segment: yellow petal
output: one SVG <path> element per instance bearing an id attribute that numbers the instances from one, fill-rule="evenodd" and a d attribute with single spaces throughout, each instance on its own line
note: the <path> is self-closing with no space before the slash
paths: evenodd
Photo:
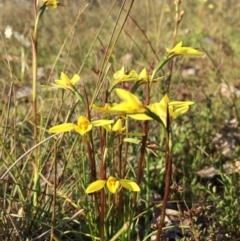
<path id="1" fill-rule="evenodd" d="M 134 182 L 126 179 L 122 179 L 121 178 L 120 183 L 123 187 L 132 191 L 138 192 L 139 190 L 140 192 L 140 189 L 138 185 L 136 185 L 138 184 Z"/>
<path id="2" fill-rule="evenodd" d="M 126 77 L 124 67 L 124 65 L 121 69 L 121 70 L 115 72 L 113 76 L 116 81 L 118 81 L 118 80 L 123 78 L 125 74 Z"/>
<path id="3" fill-rule="evenodd" d="M 160 118 L 165 126 L 166 126 L 166 123 L 167 111 L 169 99 L 167 95 L 165 95 L 161 100 L 159 103 L 155 103 L 148 106 L 147 107 L 148 109 Z M 169 109 L 169 113 L 172 113 L 171 109 L 170 111 Z M 171 117 L 171 114 L 170 115 Z"/>
<path id="4" fill-rule="evenodd" d="M 168 109 L 170 117 L 173 117 L 174 113 L 174 110 L 172 106 L 168 106 Z"/>
<path id="5" fill-rule="evenodd" d="M 109 132 L 113 131 L 112 130 L 112 128 L 111 124 L 107 125 L 103 125 L 102 127 L 104 128 Z"/>
<path id="6" fill-rule="evenodd" d="M 117 132 L 121 132 L 126 129 L 125 128 L 125 127 L 122 126 L 122 119 L 118 119 L 114 125 L 113 124 L 112 131 Z"/>
<path id="7" fill-rule="evenodd" d="M 167 106 L 169 102 L 169 98 L 167 94 L 166 93 L 160 102 L 161 105 Z"/>
<path id="8" fill-rule="evenodd" d="M 178 107 L 187 106 L 192 105 L 195 103 L 191 101 L 171 101 L 170 103 L 169 101 L 169 106 Z"/>
<path id="9" fill-rule="evenodd" d="M 127 76 L 126 80 L 130 81 L 134 80 L 138 80 L 139 79 L 139 75 L 137 74 L 135 70 L 131 70 L 129 74 Z"/>
<path id="10" fill-rule="evenodd" d="M 110 176 L 107 181 L 107 186 L 110 192 L 112 193 L 116 193 L 116 191 L 119 185 L 119 181 L 115 178 L 111 176 Z"/>
<path id="11" fill-rule="evenodd" d="M 169 108 L 170 110 L 170 106 L 173 111 L 172 110 L 172 115 L 170 115 L 174 118 L 175 118 L 180 115 L 186 113 L 188 110 L 190 105 L 194 104 L 194 102 L 190 101 L 171 101 L 169 104 Z"/>
<path id="12" fill-rule="evenodd" d="M 181 107 L 177 109 L 174 111 L 173 112 L 173 116 L 171 117 L 176 118 L 178 116 L 187 112 L 189 108 L 189 106 L 185 106 Z"/>
<path id="13" fill-rule="evenodd" d="M 127 115 L 133 119 L 138 120 L 144 121 L 147 120 L 151 120 L 153 119 L 149 116 L 145 114 L 136 114 L 132 115 Z"/>
<path id="14" fill-rule="evenodd" d="M 72 87 L 71 86 L 66 84 L 66 83 L 61 80 L 57 79 L 54 80 L 58 88 L 63 88 L 72 89 Z"/>
<path id="15" fill-rule="evenodd" d="M 75 124 L 71 123 L 63 123 L 65 124 L 61 124 L 53 127 L 49 129 L 49 132 L 52 133 L 60 133 L 69 131 L 73 130 L 76 126 Z"/>
<path id="16" fill-rule="evenodd" d="M 147 81 L 148 81 L 149 78 L 150 80 L 150 76 L 147 75 L 147 73 L 146 68 L 144 68 L 139 75 L 140 80 Z"/>
<path id="17" fill-rule="evenodd" d="M 204 55 L 204 53 L 193 48 L 189 47 L 183 47 L 177 52 L 176 52 L 177 54 L 184 55 L 193 55 L 200 56 Z"/>
<path id="18" fill-rule="evenodd" d="M 129 102 L 124 101 L 124 102 L 121 103 L 116 105 L 113 107 L 112 107 L 110 112 L 120 112 L 122 114 L 129 114 L 140 113 L 145 112 L 145 108 L 142 106 L 135 105 Z"/>
<path id="19" fill-rule="evenodd" d="M 155 103 L 149 106 L 150 111 L 151 111 L 157 115 L 158 117 L 163 118 L 161 117 L 166 117 L 167 105 L 166 106 L 164 102 L 163 104 L 161 100 L 159 103 Z"/>
<path id="20" fill-rule="evenodd" d="M 182 47 L 182 41 L 180 42 L 172 49 L 166 48 L 166 52 L 169 54 L 178 55 L 193 55 L 200 56 L 204 54 L 204 53 L 193 48 L 189 47 Z"/>
<path id="21" fill-rule="evenodd" d="M 141 103 L 137 97 L 135 95 L 128 91 L 123 89 L 117 88 L 115 89 L 117 94 L 119 97 L 120 98 L 124 101 L 127 101 L 133 103 L 141 104 Z"/>
<path id="22" fill-rule="evenodd" d="M 167 110 L 169 99 L 167 95 L 165 95 L 161 100 L 159 103 L 155 103 L 149 106 L 149 109 L 157 115 L 163 122 L 164 123 L 166 123 Z"/>
<path id="23" fill-rule="evenodd" d="M 182 41 L 181 41 L 172 49 L 166 48 L 166 52 L 169 53 L 173 53 L 174 52 L 179 51 L 179 50 L 182 46 Z"/>
<path id="24" fill-rule="evenodd" d="M 179 51 L 182 47 L 182 41 L 180 41 L 174 48 L 173 50 L 175 51 Z"/>
<path id="25" fill-rule="evenodd" d="M 100 120 L 92 121 L 91 123 L 95 126 L 102 126 L 111 124 L 115 121 L 111 120 L 101 119 Z"/>
<path id="26" fill-rule="evenodd" d="M 86 192 L 87 194 L 95 192 L 103 188 L 106 182 L 106 180 L 98 180 L 92 183 L 87 187 Z"/>
<path id="27" fill-rule="evenodd" d="M 135 95 L 130 92 L 123 89 L 117 88 L 116 91 L 117 95 L 124 101 L 119 104 L 114 105 L 111 109 L 111 111 L 115 111 L 124 112 L 128 114 L 139 113 L 145 112 L 146 110 L 145 108 L 140 101 Z"/>
<path id="28" fill-rule="evenodd" d="M 67 85 L 70 84 L 70 80 L 67 75 L 63 72 L 61 72 L 61 78 L 63 82 Z"/>
<path id="29" fill-rule="evenodd" d="M 75 85 L 79 80 L 80 82 L 80 76 L 76 74 L 75 74 L 70 81 L 72 85 Z"/>

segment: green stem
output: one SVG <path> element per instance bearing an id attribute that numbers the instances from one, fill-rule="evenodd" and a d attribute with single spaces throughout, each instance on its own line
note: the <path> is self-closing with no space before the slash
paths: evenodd
<path id="1" fill-rule="evenodd" d="M 34 132 L 34 145 L 37 145 L 38 137 L 37 127 L 38 123 L 37 116 L 37 69 L 38 61 L 37 63 L 38 52 L 37 48 L 38 42 L 38 29 L 39 21 L 47 6 L 43 5 L 40 9 L 36 18 L 35 23 L 33 35 L 31 35 L 32 45 L 32 97 L 33 117 L 33 122 L 34 128 L 33 126 Z M 38 193 L 40 188 L 38 171 L 40 167 L 40 161 L 38 155 L 38 148 L 36 148 L 35 151 L 35 161 L 33 165 L 34 171 L 34 179 L 33 190 L 34 190 L 33 195 L 33 205 L 36 206 L 38 202 Z M 36 9 L 36 0 L 34 3 L 34 9 Z"/>
<path id="2" fill-rule="evenodd" d="M 50 237 L 50 241 L 52 241 L 53 240 L 55 235 L 54 234 L 56 219 L 56 203 L 57 187 L 57 150 L 56 152 L 57 147 L 57 143 L 55 143 L 54 146 L 54 161 L 53 159 L 54 163 L 54 182 L 53 199 L 53 203 L 52 218 L 51 233 Z"/>
<path id="3" fill-rule="evenodd" d="M 159 72 L 163 67 L 169 60 L 169 59 L 170 58 L 165 56 L 161 62 L 159 64 L 153 71 L 153 73 L 152 73 L 150 82 L 152 83 L 153 80 L 157 72 Z"/>

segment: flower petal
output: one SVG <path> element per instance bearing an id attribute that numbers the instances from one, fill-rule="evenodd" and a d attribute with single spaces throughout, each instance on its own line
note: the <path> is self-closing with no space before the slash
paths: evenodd
<path id="1" fill-rule="evenodd" d="M 127 115 L 133 119 L 138 120 L 144 121 L 145 120 L 151 120 L 153 119 L 149 116 L 145 114 L 135 114 L 131 115 Z"/>
<path id="2" fill-rule="evenodd" d="M 174 119 L 178 116 L 187 112 L 189 108 L 189 106 L 185 106 L 181 107 L 173 111 L 173 116 L 172 116 Z"/>
<path id="3" fill-rule="evenodd" d="M 179 54 L 188 55 L 193 55 L 200 56 L 204 55 L 204 53 L 193 48 L 189 47 L 183 47 L 179 53 Z"/>
<path id="4" fill-rule="evenodd" d="M 72 85 L 75 85 L 79 80 L 80 82 L 80 76 L 77 74 L 75 74 L 70 81 Z"/>
<path id="5" fill-rule="evenodd" d="M 125 127 L 122 126 L 122 119 L 118 119 L 114 125 L 113 124 L 112 131 L 117 132 L 121 132 L 125 130 Z"/>
<path id="6" fill-rule="evenodd" d="M 142 113 L 146 111 L 145 107 L 142 104 L 139 99 L 135 95 L 130 92 L 123 89 L 117 88 L 116 91 L 117 95 L 124 101 L 120 103 L 115 105 L 111 108 L 111 111 L 125 112 L 127 114 Z"/>
<path id="7" fill-rule="evenodd" d="M 178 107 L 187 106 L 192 105 L 195 103 L 191 101 L 171 101 L 170 103 L 169 101 L 169 106 Z"/>
<path id="8" fill-rule="evenodd" d="M 199 56 L 204 55 L 204 53 L 193 48 L 189 47 L 182 47 L 182 41 L 180 42 L 172 49 L 166 48 L 166 52 L 171 55 L 194 55 Z"/>
<path id="9" fill-rule="evenodd" d="M 120 70 L 116 72 L 115 72 L 113 76 L 116 81 L 119 81 L 120 80 L 126 76 L 128 75 L 125 75 L 125 73 L 124 66 L 120 69 L 122 70 Z"/>
<path id="10" fill-rule="evenodd" d="M 102 126 L 111 124 L 115 121 L 111 120 L 101 119 L 99 120 L 94 121 L 90 122 L 94 125 L 92 126 Z"/>
<path id="11" fill-rule="evenodd" d="M 140 189 L 138 185 L 136 185 L 138 184 L 134 182 L 126 179 L 120 179 L 120 183 L 123 187 L 132 191 L 138 192 L 139 190 L 140 192 Z"/>
<path id="12" fill-rule="evenodd" d="M 54 80 L 58 88 L 64 88 L 71 89 L 71 87 L 70 86 L 66 86 L 68 85 L 61 80 L 57 79 Z"/>
<path id="13" fill-rule="evenodd" d="M 98 180 L 92 183 L 87 187 L 86 192 L 87 194 L 95 192 L 103 188 L 106 182 L 106 180 Z"/>
<path id="14" fill-rule="evenodd" d="M 71 123 L 63 123 L 65 124 L 61 124 L 53 127 L 49 129 L 49 133 L 60 133 L 69 131 L 73 130 L 76 126 L 75 124 Z"/>
<path id="15" fill-rule="evenodd" d="M 63 72 L 61 72 L 61 78 L 63 82 L 67 85 L 70 84 L 70 80 L 67 75 Z"/>
<path id="16" fill-rule="evenodd" d="M 119 97 L 120 98 L 125 101 L 126 101 L 136 104 L 141 105 L 141 103 L 137 97 L 135 95 L 128 91 L 123 89 L 117 88 L 115 89 L 117 94 Z"/>
<path id="17" fill-rule="evenodd" d="M 113 131 L 112 130 L 112 128 L 111 124 L 107 125 L 103 125 L 102 127 L 108 131 L 109 132 Z"/>
<path id="18" fill-rule="evenodd" d="M 182 45 L 182 41 L 181 41 L 172 49 L 166 48 L 166 52 L 170 54 L 171 53 L 173 53 L 180 50 L 178 49 L 181 49 Z"/>
<path id="19" fill-rule="evenodd" d="M 143 107 L 145 106 L 139 105 L 135 105 L 129 102 L 125 101 L 124 102 L 120 102 L 122 103 L 116 105 L 112 107 L 110 113 L 113 112 L 113 113 L 116 112 L 120 112 L 122 114 L 127 114 L 142 113 L 146 111 L 147 110 Z"/>
<path id="20" fill-rule="evenodd" d="M 143 81 L 147 81 L 152 78 L 151 77 L 151 76 L 147 74 L 146 68 L 144 68 L 139 75 L 139 79 Z"/>

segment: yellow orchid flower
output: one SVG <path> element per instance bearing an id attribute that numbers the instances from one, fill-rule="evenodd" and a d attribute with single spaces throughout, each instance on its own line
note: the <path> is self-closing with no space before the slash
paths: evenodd
<path id="1" fill-rule="evenodd" d="M 131 81 L 138 80 L 138 76 L 139 77 L 135 70 L 130 71 L 130 73 L 129 74 L 125 74 L 124 66 L 123 68 L 122 66 L 121 70 L 115 72 L 113 75 L 115 82 L 116 83 L 124 82 L 127 81 Z"/>
<path id="2" fill-rule="evenodd" d="M 125 126 L 124 128 L 122 124 L 122 119 L 118 119 L 114 125 L 113 124 L 112 131 L 115 132 L 121 132 L 125 130 Z"/>
<path id="3" fill-rule="evenodd" d="M 151 104 L 147 106 L 148 110 L 149 110 L 158 116 L 163 122 L 166 126 L 166 112 L 169 100 L 167 95 L 165 95 L 159 103 L 157 103 Z M 152 120 L 153 118 L 144 113 L 142 114 L 129 115 L 129 117 L 130 117 L 137 120 Z"/>
<path id="4" fill-rule="evenodd" d="M 189 108 L 189 106 L 194 104 L 194 102 L 190 101 L 172 101 L 170 102 L 169 103 L 169 108 L 172 108 L 173 112 L 172 110 L 172 118 L 174 119 L 178 116 L 187 112 Z"/>
<path id="5" fill-rule="evenodd" d="M 115 84 L 123 82 L 132 81 L 147 81 L 149 80 L 151 76 L 147 75 L 147 72 L 145 68 L 143 69 L 139 75 L 137 74 L 135 70 L 132 70 L 128 73 L 130 74 L 125 74 L 124 67 L 122 67 L 122 69 L 114 73 Z"/>
<path id="6" fill-rule="evenodd" d="M 126 90 L 118 88 L 115 88 L 116 92 L 119 97 L 119 98 L 123 100 L 124 101 L 120 103 L 115 105 L 112 107 L 111 108 L 109 112 L 118 112 L 123 114 L 127 114 L 142 113 L 146 111 L 146 110 L 144 106 L 136 96 L 130 92 Z"/>
<path id="7" fill-rule="evenodd" d="M 117 190 L 120 185 L 127 189 L 131 191 L 137 192 L 141 190 L 140 189 L 138 185 L 134 182 L 126 179 L 123 179 L 117 180 L 115 177 L 111 176 L 106 180 L 98 180 L 92 183 L 87 187 L 86 192 L 87 194 L 95 192 L 103 188 L 105 185 L 106 183 L 108 189 L 111 193 L 115 194 Z"/>
<path id="8" fill-rule="evenodd" d="M 172 49 L 166 48 L 166 53 L 167 51 L 168 55 L 172 57 L 172 56 L 181 55 L 193 55 L 200 56 L 204 55 L 204 53 L 193 48 L 189 47 L 182 47 L 182 41 L 180 42 Z"/>
<path id="9" fill-rule="evenodd" d="M 178 116 L 187 112 L 189 108 L 190 105 L 194 104 L 194 102 L 188 101 L 169 101 L 169 98 L 166 94 L 159 103 L 155 103 L 147 106 L 147 109 L 151 112 L 152 112 L 159 117 L 166 127 L 167 111 L 167 107 L 168 109 L 169 115 L 174 119 Z M 137 120 L 152 120 L 153 118 L 148 115 L 146 114 L 148 113 L 141 113 L 143 114 L 139 114 L 129 115 L 129 117 L 130 117 Z"/>
<path id="10" fill-rule="evenodd" d="M 61 79 L 58 79 L 54 80 L 56 84 L 51 84 L 54 86 L 52 87 L 60 88 L 69 89 L 73 91 L 73 87 L 79 80 L 80 82 L 80 76 L 76 74 L 71 78 L 73 79 L 69 79 L 69 78 L 63 71 L 61 74 Z"/>
<path id="11" fill-rule="evenodd" d="M 71 123 L 66 123 L 55 126 L 49 129 L 49 133 L 60 133 L 67 132 L 73 130 L 74 130 L 83 136 L 85 134 L 91 130 L 93 126 L 101 126 L 108 125 L 114 122 L 112 121 L 114 120 L 99 120 L 90 122 L 86 117 L 82 116 L 81 115 L 78 119 L 78 120 L 77 124 Z"/>

